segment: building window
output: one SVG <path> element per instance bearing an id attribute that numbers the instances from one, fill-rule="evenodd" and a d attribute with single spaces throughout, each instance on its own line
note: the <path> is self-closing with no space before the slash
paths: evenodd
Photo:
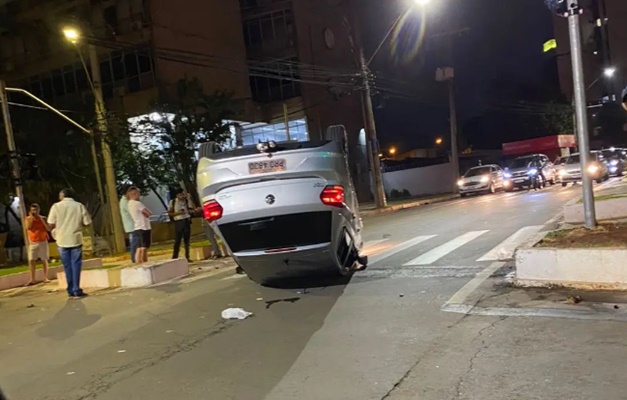
<path id="1" fill-rule="evenodd" d="M 114 88 L 122 88 L 129 92 L 136 92 L 154 87 L 155 83 L 153 63 L 150 50 L 143 46 L 136 50 L 112 52 L 100 61 L 101 81 L 104 98 L 114 96 Z M 82 63 L 77 63 L 50 72 L 31 77 L 26 85 L 28 90 L 37 96 L 50 100 L 62 97 L 69 94 L 91 92 L 91 87 Z"/>
<path id="2" fill-rule="evenodd" d="M 294 47 L 295 43 L 295 39 L 294 18 L 291 10 L 279 10 L 268 14 L 245 21 L 243 27 L 246 46 L 252 50 L 260 49 L 267 51 L 274 51 Z"/>
<path id="3" fill-rule="evenodd" d="M 268 63 L 263 63 L 263 65 L 257 65 L 251 66 L 251 75 L 250 82 L 253 100 L 261 103 L 265 103 L 284 100 L 295 97 L 300 96 L 302 92 L 298 74 L 297 59 L 291 59 L 279 60 Z"/>

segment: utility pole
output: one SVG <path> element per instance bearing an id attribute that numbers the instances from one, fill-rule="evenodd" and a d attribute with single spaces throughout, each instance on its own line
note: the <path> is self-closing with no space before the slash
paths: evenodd
<path id="1" fill-rule="evenodd" d="M 458 143 L 458 128 L 456 111 L 454 75 L 454 71 L 448 82 L 449 90 L 449 100 L 450 118 L 451 152 L 451 159 L 453 168 L 455 175 L 454 179 L 457 179 L 460 172 L 459 164 Z M 454 190 L 457 191 L 458 189 L 457 185 L 454 185 Z"/>
<path id="2" fill-rule="evenodd" d="M 19 161 L 11 121 L 7 96 L 6 83 L 0 80 L 0 100 L 2 109 L 3 119 L 7 140 L 7 144 L 11 170 L 11 175 L 15 185 L 16 196 L 18 199 L 22 231 L 25 248 L 28 249 L 29 244 L 26 223 L 26 212 Z"/>
<path id="3" fill-rule="evenodd" d="M 362 104 L 364 112 L 365 125 L 367 140 L 368 157 L 372 171 L 374 190 L 375 204 L 377 209 L 381 209 L 387 207 L 387 202 L 384 188 L 382 172 L 379 156 L 379 145 L 377 137 L 376 127 L 371 96 L 371 90 L 368 67 L 364 56 L 363 47 L 360 46 L 360 63 L 363 87 L 361 92 L 362 98 Z"/>
<path id="4" fill-rule="evenodd" d="M 104 101 L 102 91 L 100 66 L 95 45 L 88 44 L 89 57 L 91 68 L 91 74 L 95 104 L 95 109 L 98 128 L 98 132 L 102 135 L 101 146 L 104 163 L 106 189 L 114 239 L 113 243 L 115 251 L 120 252 L 124 251 L 126 247 L 125 243 L 123 227 L 119 210 L 119 204 L 115 174 L 110 147 L 107 141 L 107 135 L 108 131 Z"/>
<path id="5" fill-rule="evenodd" d="M 592 180 L 587 171 L 590 164 L 589 141 L 587 113 L 586 98 L 586 88 L 584 78 L 581 41 L 580 18 L 581 8 L 578 0 L 569 0 L 568 15 L 568 20 L 573 74 L 575 110 L 577 123 L 577 134 L 579 145 L 581 172 L 582 170 L 582 182 L 584 213 L 585 226 L 589 229 L 595 227 L 597 223 L 596 218 Z"/>

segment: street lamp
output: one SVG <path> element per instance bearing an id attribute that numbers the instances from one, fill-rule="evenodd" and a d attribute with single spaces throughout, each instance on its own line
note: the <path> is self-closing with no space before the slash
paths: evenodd
<path id="1" fill-rule="evenodd" d="M 612 67 L 608 67 L 604 69 L 604 73 L 605 77 L 610 78 L 612 78 L 614 75 L 616 71 L 616 68 Z"/>
<path id="2" fill-rule="evenodd" d="M 395 147 L 391 147 L 389 150 L 389 154 L 392 156 L 394 156 L 396 154 L 397 150 Z"/>
<path id="3" fill-rule="evenodd" d="M 79 30 L 73 27 L 66 27 L 62 29 L 62 31 L 65 37 L 70 43 L 74 44 L 78 43 L 79 40 L 81 36 Z"/>
<path id="4" fill-rule="evenodd" d="M 435 144 L 437 145 L 441 145 L 443 143 L 443 139 L 440 137 L 439 137 L 435 139 Z"/>
<path id="5" fill-rule="evenodd" d="M 98 128 L 99 133 L 106 138 L 108 131 L 105 105 L 102 92 L 100 64 L 98 58 L 96 47 L 92 44 L 88 42 L 88 50 L 90 59 L 91 73 L 88 69 L 78 45 L 83 36 L 79 28 L 69 26 L 62 28 L 62 33 L 67 40 L 75 46 L 80 58 L 93 93 L 95 104 L 95 110 Z M 114 250 L 118 252 L 124 251 L 126 247 L 123 227 L 119 210 L 119 204 L 115 173 L 111 151 L 107 140 L 101 140 L 101 146 L 104 163 L 106 189 L 108 200 L 112 232 L 114 240 L 113 245 Z M 105 203 L 105 198 L 101 196 L 101 201 Z"/>

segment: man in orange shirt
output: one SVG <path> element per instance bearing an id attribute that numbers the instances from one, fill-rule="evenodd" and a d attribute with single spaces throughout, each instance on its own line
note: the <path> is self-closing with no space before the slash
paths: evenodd
<path id="1" fill-rule="evenodd" d="M 26 222 L 28 231 L 29 241 L 28 257 L 31 275 L 31 281 L 26 285 L 30 286 L 36 284 L 36 263 L 39 258 L 43 264 L 44 282 L 49 282 L 48 276 L 49 262 L 48 233 L 50 229 L 45 216 L 40 215 L 40 208 L 38 204 L 32 204 Z"/>

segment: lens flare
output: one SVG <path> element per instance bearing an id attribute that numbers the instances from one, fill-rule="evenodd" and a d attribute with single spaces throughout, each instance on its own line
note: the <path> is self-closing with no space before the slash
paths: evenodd
<path id="1" fill-rule="evenodd" d="M 424 41 L 426 28 L 426 23 L 425 12 L 422 8 L 417 10 L 407 10 L 393 31 L 391 41 L 391 53 L 398 64 L 407 64 L 414 60 L 418 53 Z M 412 14 L 418 14 L 417 16 Z"/>

